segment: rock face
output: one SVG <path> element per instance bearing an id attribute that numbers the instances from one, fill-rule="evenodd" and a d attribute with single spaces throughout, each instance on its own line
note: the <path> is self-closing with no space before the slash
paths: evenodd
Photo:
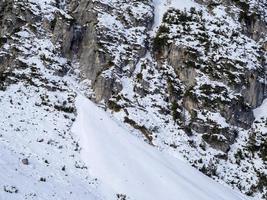
<path id="1" fill-rule="evenodd" d="M 135 1 L 129 1 L 121 3 L 120 1 L 105 4 L 105 3 L 82 0 L 78 3 L 77 1 L 71 1 L 68 6 L 68 10 L 73 18 L 69 19 L 64 19 L 60 14 L 53 20 L 55 21 L 54 38 L 55 42 L 61 42 L 64 55 L 79 62 L 80 66 L 85 78 L 90 80 L 95 91 L 95 97 L 96 101 L 107 100 L 115 93 L 117 94 L 122 88 L 117 76 L 123 72 L 123 67 L 129 65 L 133 70 L 138 61 L 146 52 L 146 44 L 147 32 L 152 23 L 152 7 L 146 2 L 143 3 Z M 114 15 L 122 15 L 121 18 L 114 18 Z M 131 7 L 135 7 L 137 11 L 132 11 Z M 121 52 L 117 54 L 119 48 Z M 119 9 L 123 6 L 123 10 Z"/>
<path id="2" fill-rule="evenodd" d="M 267 6 L 265 0 L 199 0 L 176 5 L 174 0 L 161 5 L 167 8 L 161 20 L 155 3 L 149 0 L 72 0 L 60 1 L 56 0 L 46 4 L 33 4 L 32 9 L 25 9 L 26 3 L 22 1 L 13 6 L 15 1 L 0 1 L 0 77 L 2 89 L 14 82 L 14 77 L 29 81 L 31 76 L 37 76 L 34 68 L 29 76 L 15 76 L 14 70 L 27 68 L 26 63 L 14 58 L 22 51 L 12 43 L 17 41 L 13 36 L 22 31 L 37 33 L 40 25 L 42 28 L 40 38 L 47 33 L 56 48 L 41 56 L 43 62 L 49 67 L 57 62 L 53 54 L 67 58 L 68 62 L 58 61 L 60 67 L 52 70 L 54 75 L 64 77 L 70 72 L 80 71 L 80 80 L 88 80 L 89 86 L 93 91 L 90 97 L 97 102 L 102 102 L 114 116 L 140 132 L 146 141 L 176 156 L 181 156 L 196 168 L 215 179 L 258 199 L 265 199 L 267 194 L 266 167 L 266 115 L 257 115 L 257 109 L 265 109 L 264 100 L 267 94 L 266 82 L 267 18 Z M 48 85 L 48 91 L 61 90 L 61 84 L 41 78 L 42 85 Z M 72 97 L 68 103 L 54 106 L 58 110 L 74 112 Z M 53 15 L 47 14 L 48 7 L 53 10 Z M 154 26 L 160 20 L 159 28 Z M 48 104 L 45 94 L 43 100 Z M 71 66 L 78 66 L 74 70 Z M 67 88 L 62 88 L 67 93 Z"/>
<path id="3" fill-rule="evenodd" d="M 254 46 L 256 51 L 252 52 L 248 49 L 244 49 L 244 54 L 248 56 L 256 62 L 250 64 L 250 60 L 244 57 L 231 57 L 230 55 L 235 53 L 238 49 L 242 49 L 244 45 L 255 45 L 245 36 L 223 28 L 212 30 L 212 26 L 224 22 L 218 21 L 208 21 L 203 18 L 203 13 L 199 13 L 194 10 L 186 12 L 173 10 L 166 14 L 163 20 L 164 23 L 160 29 L 154 43 L 157 47 L 165 39 L 167 46 L 159 49 L 156 54 L 161 60 L 164 59 L 173 67 L 178 77 L 184 84 L 187 90 L 190 95 L 190 99 L 195 101 L 195 107 L 187 108 L 192 113 L 192 110 L 206 109 L 218 112 L 231 124 L 242 128 L 249 129 L 254 119 L 252 109 L 260 105 L 264 99 L 265 83 L 262 81 L 265 79 L 264 58 L 264 52 L 258 47 Z M 239 44 L 235 38 L 230 38 L 236 33 L 236 38 L 243 37 L 243 41 Z M 194 29 L 196 21 L 201 27 Z M 225 44 L 226 40 L 231 40 L 232 44 Z M 219 83 L 209 83 L 213 81 L 221 81 Z M 184 38 L 189 43 L 183 44 Z M 177 32 L 176 35 L 173 33 L 175 28 Z M 193 46 L 196 41 L 198 45 Z M 230 92 L 236 95 L 231 96 Z M 216 34 L 214 38 L 211 34 Z M 221 52 L 219 55 L 216 51 Z M 213 99 L 208 97 L 214 96 Z M 197 95 L 195 91 L 199 91 Z"/>
<path id="4" fill-rule="evenodd" d="M 70 11 L 74 18 L 64 18 L 59 12 L 54 21 L 54 33 L 53 31 L 54 42 L 60 42 L 62 45 L 62 50 L 63 54 L 71 59 L 75 59 L 79 60 L 80 65 L 85 76 L 94 82 L 95 82 L 98 74 L 102 71 L 109 61 L 107 54 L 99 51 L 100 47 L 97 41 L 97 35 L 95 26 L 97 22 L 97 13 L 94 12 L 92 8 L 92 2 L 84 1 L 76 2 L 72 1 L 69 6 Z"/>

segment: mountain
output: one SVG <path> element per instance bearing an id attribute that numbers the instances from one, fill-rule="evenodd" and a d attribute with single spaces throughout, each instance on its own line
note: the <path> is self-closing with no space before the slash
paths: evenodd
<path id="1" fill-rule="evenodd" d="M 262 200 L 267 198 L 267 113 L 266 61 L 267 41 L 267 2 L 261 0 L 79 0 L 0 0 L 0 110 L 2 114 L 0 121 L 1 176 L 0 183 L 0 199 L 181 199 L 187 200 L 196 199 L 249 199 Z"/>

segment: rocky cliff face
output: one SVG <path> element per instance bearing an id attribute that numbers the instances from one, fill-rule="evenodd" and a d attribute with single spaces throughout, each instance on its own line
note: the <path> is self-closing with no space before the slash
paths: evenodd
<path id="1" fill-rule="evenodd" d="M 265 99 L 267 94 L 266 84 L 267 16 L 267 6 L 264 0 L 260 1 L 248 0 L 207 0 L 189 1 L 181 6 L 176 0 L 163 2 L 144 0 L 107 0 L 90 1 L 86 0 L 70 0 L 66 1 L 44 1 L 40 5 L 30 1 L 4 1 L 0 2 L 0 46 L 2 50 L 0 56 L 1 87 L 16 82 L 13 77 L 33 82 L 31 77 L 39 76 L 36 71 L 36 64 L 32 63 L 31 72 L 25 77 L 17 73 L 18 69 L 30 69 L 24 59 L 14 59 L 22 52 L 17 43 L 18 38 L 45 37 L 56 46 L 44 54 L 32 49 L 52 72 L 56 76 L 65 77 L 69 71 L 74 72 L 79 71 L 79 79 L 94 91 L 88 96 L 97 102 L 101 102 L 114 116 L 140 132 L 140 136 L 149 143 L 177 157 L 182 157 L 204 173 L 219 181 L 258 199 L 265 199 L 267 194 L 266 135 L 267 116 L 260 111 L 266 109 Z M 60 85 L 69 83 L 59 83 L 42 78 L 42 83 L 56 91 Z M 67 58 L 64 62 L 58 61 L 54 55 Z M 65 110 L 65 102 L 59 107 Z M 27 57 L 28 53 L 24 52 L 23 56 Z M 156 6 L 162 6 L 161 10 Z M 47 12 L 52 10 L 52 14 Z"/>

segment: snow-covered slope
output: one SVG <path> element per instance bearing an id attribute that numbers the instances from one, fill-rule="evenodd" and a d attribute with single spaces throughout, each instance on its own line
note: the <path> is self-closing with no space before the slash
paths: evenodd
<path id="1" fill-rule="evenodd" d="M 90 172 L 100 179 L 104 186 L 104 192 L 106 199 L 114 199 L 113 193 L 126 197 L 123 199 L 140 200 L 160 200 L 164 199 L 173 200 L 181 199 L 186 200 L 243 200 L 248 199 L 232 190 L 216 183 L 187 164 L 159 151 L 146 143 L 133 136 L 123 124 L 117 121 L 93 103 L 81 95 L 76 98 L 76 104 L 78 115 L 73 127 L 72 131 L 79 136 L 82 149 L 82 157 L 86 163 Z"/>

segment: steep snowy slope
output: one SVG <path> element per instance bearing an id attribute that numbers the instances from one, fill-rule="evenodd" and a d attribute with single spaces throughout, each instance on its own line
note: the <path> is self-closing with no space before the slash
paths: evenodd
<path id="1" fill-rule="evenodd" d="M 104 194 L 107 199 L 114 199 L 113 193 L 118 194 L 118 199 L 141 200 L 160 200 L 164 199 L 173 200 L 181 199 L 186 200 L 243 200 L 248 199 L 243 196 L 213 181 L 190 166 L 158 150 L 133 136 L 125 126 L 121 122 L 117 121 L 93 103 L 81 95 L 76 98 L 76 104 L 78 115 L 76 120 L 73 126 L 72 131 L 79 136 L 82 149 L 82 156 L 87 165 L 90 172 L 100 179 L 104 186 Z"/>

